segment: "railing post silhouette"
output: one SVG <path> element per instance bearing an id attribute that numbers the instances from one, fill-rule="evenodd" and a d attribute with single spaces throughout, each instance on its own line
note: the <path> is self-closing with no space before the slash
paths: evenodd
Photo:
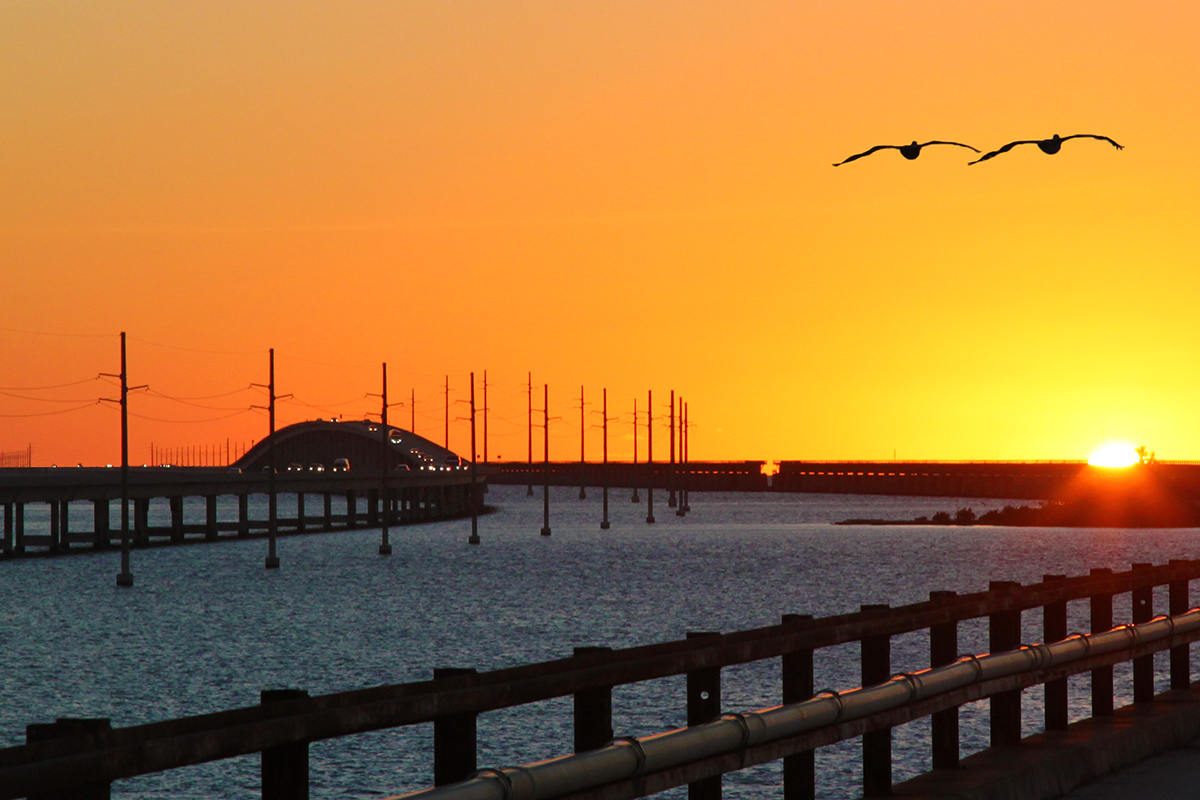
<path id="1" fill-rule="evenodd" d="M 1011 690 L 994 695 L 990 701 L 990 730 L 992 746 L 1010 746 L 1019 744 L 1021 739 L 1021 690 Z M 989 652 L 1000 652 L 1015 649 L 1021 645 L 1020 610 L 998 611 L 989 616 Z M 991 581 L 989 585 L 989 592 L 999 592 L 1020 587 L 1020 583 L 1009 581 Z"/>
<path id="2" fill-rule="evenodd" d="M 865 733 L 862 737 L 863 767 L 863 792 L 865 797 L 890 796 L 892 783 L 892 738 L 890 729 Z M 878 685 L 891 677 L 890 654 L 890 637 L 885 635 L 864 638 L 861 642 L 860 658 L 862 686 Z M 890 609 L 888 604 L 867 604 L 860 607 L 861 612 L 880 611 Z"/>
<path id="3" fill-rule="evenodd" d="M 1190 646 L 1185 644 L 1171 648 L 1169 657 L 1170 669 L 1170 683 L 1171 689 L 1188 689 L 1190 685 Z M 1173 581 L 1169 584 L 1169 613 L 1173 615 L 1181 614 L 1187 611 L 1190 603 L 1189 590 L 1189 581 L 1185 580 Z M 1188 562 L 1182 560 L 1172 559 L 1169 563 L 1183 565 Z"/>
<path id="4" fill-rule="evenodd" d="M 1092 713 L 1094 717 L 1110 717 L 1114 714 L 1113 687 L 1113 666 L 1102 666 L 1091 671 Z M 1102 592 L 1090 597 L 1091 631 L 1097 633 L 1109 630 L 1113 627 L 1113 596 L 1111 592 Z M 1091 577 L 1104 577 L 1111 576 L 1112 570 L 1108 568 L 1094 568 L 1090 570 Z"/>
<path id="5" fill-rule="evenodd" d="M 110 718 L 59 718 L 53 723 L 39 723 L 26 725 L 26 744 L 53 739 L 68 737 L 90 736 L 94 739 L 102 739 L 111 728 Z M 80 785 L 64 790 L 29 795 L 28 800 L 108 800 L 111 795 L 111 782 L 95 782 Z"/>
<path id="6" fill-rule="evenodd" d="M 934 769 L 952 769 L 959 767 L 959 714 L 958 707 L 934 713 L 931 718 L 931 739 L 932 765 Z M 936 667 L 951 664 L 958 658 L 958 622 L 951 621 L 930 627 L 930 667 Z M 958 595 L 952 591 L 930 591 L 930 601 L 948 601 Z"/>
<path id="7" fill-rule="evenodd" d="M 309 792 L 308 742 L 295 742 L 263 749 L 261 757 L 262 800 L 307 800 Z M 291 689 L 262 690 L 260 701 L 262 705 L 305 698 L 309 696 L 307 691 Z"/>
<path id="8" fill-rule="evenodd" d="M 1046 682 L 1044 689 L 1044 723 L 1047 730 L 1052 731 L 1066 730 L 1069 724 L 1068 701 L 1068 678 L 1061 678 Z M 1068 633 L 1067 602 L 1063 600 L 1047 604 L 1043 607 L 1043 638 L 1045 642 L 1052 643 L 1065 639 Z M 1045 574 L 1042 581 L 1046 583 L 1064 580 L 1067 576 L 1063 574 Z"/>
<path id="9" fill-rule="evenodd" d="M 1144 562 L 1132 564 L 1133 571 L 1144 573 L 1146 583 L 1138 586 L 1132 591 L 1131 604 L 1131 621 L 1135 624 L 1149 621 L 1153 616 L 1153 588 L 1149 577 L 1153 564 Z M 1151 702 L 1154 696 L 1154 656 L 1151 654 L 1134 658 L 1132 662 L 1134 702 Z"/>
<path id="10" fill-rule="evenodd" d="M 434 785 L 439 786 L 463 780 L 477 769 L 477 715 L 470 713 L 438 717 L 434 722 Z M 475 668 L 434 668 L 434 680 L 476 674 Z"/>
<path id="11" fill-rule="evenodd" d="M 703 667 L 686 673 L 687 712 L 687 726 L 691 727 L 709 722 L 720 716 L 721 710 L 721 684 L 719 667 Z M 720 800 L 722 792 L 722 776 L 715 776 L 688 784 L 688 800 Z M 715 638 L 721 635 L 717 632 L 687 632 L 686 639 Z"/>
<path id="12" fill-rule="evenodd" d="M 802 702 L 811 698 L 814 692 L 813 650 L 809 647 L 785 653 L 782 657 L 782 704 Z M 815 796 L 815 754 L 812 750 L 785 757 L 783 761 L 784 800 L 812 800 Z M 810 627 L 814 619 L 812 615 L 784 614 L 782 620 L 785 626 Z"/>
<path id="13" fill-rule="evenodd" d="M 578 692 L 574 696 L 574 751 L 578 753 L 602 747 L 613 739 L 612 718 L 612 685 Z M 585 646 L 573 648 L 573 656 L 580 657 L 601 653 L 612 652 L 610 647 Z"/>

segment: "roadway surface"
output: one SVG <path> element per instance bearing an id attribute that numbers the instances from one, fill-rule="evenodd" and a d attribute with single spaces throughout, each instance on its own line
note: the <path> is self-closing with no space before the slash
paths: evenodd
<path id="1" fill-rule="evenodd" d="M 1067 800 L 1131 800 L 1135 798 L 1151 798 L 1168 800 L 1200 797 L 1200 739 L 1183 748 L 1154 757 L 1089 784 L 1062 796 Z"/>

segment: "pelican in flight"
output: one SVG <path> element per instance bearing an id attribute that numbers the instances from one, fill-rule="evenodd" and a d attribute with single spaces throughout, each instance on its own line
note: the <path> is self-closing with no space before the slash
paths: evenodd
<path id="1" fill-rule="evenodd" d="M 1025 140 L 1011 142 L 994 151 L 987 153 L 975 161 L 968 163 L 975 164 L 987 160 L 1006 152 L 1019 145 L 1026 144 L 1035 144 L 1046 154 L 1053 155 L 1059 152 L 1063 143 L 1071 139 L 1080 138 L 1090 138 L 1108 142 L 1118 150 L 1125 149 L 1112 139 L 1105 136 L 1085 134 L 1079 134 L 1063 137 L 1056 134 L 1052 138 L 1041 140 Z"/>
<path id="2" fill-rule="evenodd" d="M 836 167 L 850 162 L 884 149 L 897 149 L 906 160 L 915 160 L 920 154 L 922 148 L 932 145 L 950 145 L 964 147 L 972 150 L 977 153 L 982 152 L 968 145 L 955 142 L 941 141 L 931 141 L 920 144 L 914 140 L 910 145 L 881 145 L 873 147 L 866 151 L 852 156 L 838 163 L 832 165 Z"/>

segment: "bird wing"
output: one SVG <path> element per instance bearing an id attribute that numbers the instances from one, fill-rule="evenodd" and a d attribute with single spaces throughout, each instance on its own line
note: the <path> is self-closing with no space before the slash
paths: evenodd
<path id="1" fill-rule="evenodd" d="M 919 146 L 923 148 L 930 145 L 953 145 L 967 148 L 972 150 L 977 153 L 982 152 L 972 146 L 961 143 L 946 141 L 928 141 Z"/>
<path id="2" fill-rule="evenodd" d="M 1018 145 L 1027 144 L 1037 144 L 1039 140 L 1023 140 L 1011 142 L 994 151 L 988 153 L 976 160 L 968 163 L 971 165 L 988 160 L 1000 154 L 1007 152 Z"/>
<path id="3" fill-rule="evenodd" d="M 899 149 L 899 146 L 891 145 L 878 145 L 868 150 L 850 157 L 840 162 L 833 164 L 834 167 L 839 166 L 869 155 L 881 149 Z"/>
<path id="4" fill-rule="evenodd" d="M 1119 150 L 1125 149 L 1119 144 L 1112 139 L 1106 136 L 1086 134 L 1077 134 L 1061 138 L 1064 141 L 1075 138 L 1091 138 L 1099 140 L 1106 141 Z"/>

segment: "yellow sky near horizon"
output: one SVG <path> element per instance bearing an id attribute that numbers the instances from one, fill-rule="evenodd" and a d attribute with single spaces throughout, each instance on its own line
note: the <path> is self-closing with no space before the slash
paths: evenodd
<path id="1" fill-rule="evenodd" d="M 115 411 L 100 406 L 40 417 L 112 391 L 101 385 L 17 392 L 116 372 L 117 332 L 129 331 L 132 382 L 179 399 L 238 392 L 266 378 L 266 349 L 277 349 L 279 389 L 301 400 L 281 407 L 280 423 L 374 410 L 381 361 L 388 361 L 394 398 L 417 392 L 419 432 L 441 442 L 445 375 L 454 401 L 465 399 L 470 370 L 492 381 L 490 455 L 525 456 L 526 372 L 551 386 L 552 458 L 578 458 L 578 387 L 594 411 L 609 388 L 613 458 L 629 458 L 628 413 L 653 388 L 658 415 L 671 388 L 690 400 L 696 459 L 1084 459 L 1104 436 L 1147 445 L 1165 459 L 1200 459 L 1200 425 L 1190 403 L 1200 386 L 1195 360 L 1200 154 L 1194 145 L 1200 7 L 1190 3 L 1076 2 L 579 2 L 95 3 L 45 1 L 0 4 L 0 392 L 0 451 L 33 444 L 37 463 L 108 463 L 119 457 Z M 261 396 L 246 391 L 204 401 L 135 396 L 130 452 L 140 464 L 149 448 L 262 438 Z M 835 169 L 830 165 L 875 144 L 946 138 L 986 149 L 1054 134 L 1103 133 L 1127 147 L 1076 139 L 1051 158 L 1028 145 L 972 167 L 962 148 L 929 148 L 913 163 L 888 150 Z M 467 450 L 466 425 L 453 422 L 452 447 Z M 588 458 L 600 458 L 599 432 L 588 431 Z"/>

